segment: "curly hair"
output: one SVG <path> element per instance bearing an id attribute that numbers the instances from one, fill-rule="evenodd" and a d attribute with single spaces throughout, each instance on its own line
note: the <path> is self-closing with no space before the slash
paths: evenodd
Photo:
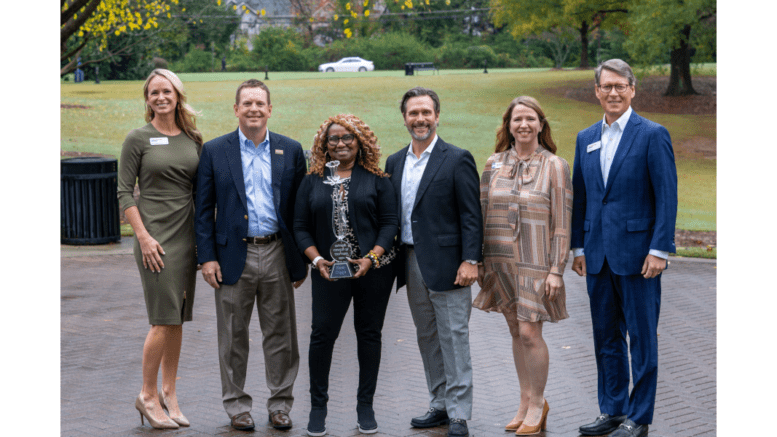
<path id="1" fill-rule="evenodd" d="M 332 124 L 337 124 L 342 126 L 348 131 L 355 136 L 359 147 L 357 154 L 356 163 L 368 171 L 380 177 L 390 176 L 379 168 L 379 163 L 381 155 L 380 148 L 377 142 L 377 138 L 368 125 L 353 114 L 339 114 L 328 118 L 322 123 L 314 138 L 314 142 L 311 149 L 309 174 L 316 174 L 324 178 L 325 165 L 332 159 L 327 152 L 327 138 L 329 129 Z"/>
<path id="2" fill-rule="evenodd" d="M 495 153 L 501 153 L 513 147 L 515 140 L 510 132 L 510 124 L 513 110 L 518 104 L 523 105 L 535 111 L 539 118 L 541 129 L 542 129 L 538 136 L 538 140 L 539 144 L 555 155 L 557 148 L 551 136 L 551 129 L 546 117 L 538 101 L 532 97 L 528 96 L 521 96 L 512 100 L 504 114 L 502 124 L 497 130 L 496 138 Z"/>
<path id="3" fill-rule="evenodd" d="M 178 102 L 175 109 L 175 123 L 185 134 L 202 147 L 203 141 L 202 135 L 196 127 L 196 111 L 188 104 L 184 87 L 182 82 L 176 74 L 169 70 L 163 69 L 154 69 L 147 78 L 144 84 L 143 91 L 146 111 L 145 116 L 145 121 L 150 122 L 154 119 L 155 113 L 148 104 L 148 92 L 149 85 L 152 79 L 157 76 L 161 76 L 170 81 L 176 92 Z"/>

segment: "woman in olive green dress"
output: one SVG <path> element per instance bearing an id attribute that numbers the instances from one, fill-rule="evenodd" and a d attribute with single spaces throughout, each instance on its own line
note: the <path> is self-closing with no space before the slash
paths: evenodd
<path id="1" fill-rule="evenodd" d="M 147 125 L 131 131 L 125 139 L 121 155 L 118 184 L 118 194 L 120 205 L 135 233 L 134 253 L 140 274 L 151 328 L 146 338 L 143 350 L 143 387 L 135 403 L 143 421 L 144 416 L 154 428 L 176 428 L 190 424 L 179 408 L 175 386 L 182 339 L 182 323 L 192 319 L 196 269 L 195 239 L 193 219 L 195 179 L 202 145 L 202 136 L 196 128 L 194 111 L 187 103 L 181 80 L 170 70 L 154 69 L 144 84 Z M 133 195 L 136 178 L 141 192 L 136 204 Z M 157 376 L 161 365 L 162 372 L 162 391 L 157 390 Z"/>

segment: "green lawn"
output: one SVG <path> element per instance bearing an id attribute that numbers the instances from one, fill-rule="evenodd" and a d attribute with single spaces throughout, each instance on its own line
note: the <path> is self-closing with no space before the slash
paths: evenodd
<path id="1" fill-rule="evenodd" d="M 267 83 L 271 91 L 273 114 L 269 123 L 270 129 L 298 140 L 308 149 L 318 127 L 328 116 L 343 112 L 353 113 L 369 124 L 379 138 L 385 157 L 408 144 L 409 136 L 403 125 L 398 105 L 402 95 L 410 87 L 423 86 L 435 89 L 442 98 L 439 135 L 447 141 L 471 151 L 480 169 L 494 149 L 495 131 L 501 122 L 501 116 L 511 99 L 519 95 L 532 95 L 540 101 L 548 117 L 560 155 L 572 164 L 576 133 L 600 119 L 603 115 L 599 106 L 565 99 L 548 93 L 547 89 L 591 80 L 593 71 L 555 71 L 524 69 L 490 70 L 486 75 L 480 70 L 462 70 L 442 71 L 438 76 L 427 71 L 415 76 L 405 76 L 403 71 L 382 71 L 363 73 L 271 73 Z M 61 109 L 61 150 L 101 153 L 119 156 L 123 140 L 129 130 L 143 125 L 142 81 L 105 81 L 98 85 L 90 82 L 79 84 L 61 83 L 61 101 L 62 105 L 84 105 L 90 109 Z M 232 107 L 236 88 L 242 81 L 252 77 L 264 79 L 264 72 L 255 73 L 189 73 L 180 75 L 186 86 L 190 104 L 199 111 L 198 126 L 206 141 L 236 129 L 237 124 Z M 716 162 L 701 157 L 678 155 L 679 194 L 678 229 L 716 230 Z M 647 117 L 666 126 L 676 146 L 692 137 L 716 137 L 716 117 L 642 113 Z"/>

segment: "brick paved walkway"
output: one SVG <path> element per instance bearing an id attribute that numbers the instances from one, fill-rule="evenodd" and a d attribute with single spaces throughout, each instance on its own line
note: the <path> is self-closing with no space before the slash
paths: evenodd
<path id="1" fill-rule="evenodd" d="M 193 322 L 185 324 L 178 383 L 179 404 L 193 426 L 173 431 L 160 431 L 141 425 L 133 403 L 141 387 L 141 353 L 148 326 L 140 281 L 133 257 L 124 250 L 72 249 L 62 248 L 61 269 L 61 436 L 145 435 L 226 436 L 246 435 L 232 429 L 220 401 L 221 390 L 218 368 L 213 291 L 198 275 Z M 659 381 L 654 423 L 649 430 L 652 437 L 716 436 L 716 262 L 674 259 L 663 278 L 662 312 L 659 327 Z M 596 373 L 589 311 L 584 280 L 569 270 L 565 274 L 570 318 L 557 324 L 545 324 L 545 336 L 550 352 L 550 373 L 545 395 L 551 407 L 545 436 L 578 436 L 577 427 L 597 416 Z M 409 419 L 422 413 L 428 408 L 426 386 L 412 322 L 404 292 L 392 295 L 386 318 L 381 369 L 374 405 L 380 432 L 375 436 L 447 436 L 447 427 L 420 430 L 409 427 Z M 502 427 L 513 417 L 519 398 L 507 327 L 501 315 L 473 310 L 470 326 L 474 375 L 474 413 L 469 425 L 471 436 L 507 436 Z M 246 389 L 254 398 L 255 435 L 280 436 L 303 436 L 309 409 L 307 357 L 311 320 L 309 279 L 296 293 L 301 365 L 294 392 L 297 400 L 290 414 L 295 426 L 289 433 L 276 431 L 266 425 L 264 368 L 258 319 L 252 320 L 253 343 Z M 355 400 L 358 370 L 352 316 L 349 312 L 335 349 L 331 374 L 328 424 L 328 436 L 357 436 Z"/>

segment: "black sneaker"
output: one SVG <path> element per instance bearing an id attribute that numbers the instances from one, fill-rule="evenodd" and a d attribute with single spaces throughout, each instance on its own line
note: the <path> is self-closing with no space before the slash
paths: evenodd
<path id="1" fill-rule="evenodd" d="M 467 420 L 454 418 L 449 420 L 449 426 L 448 437 L 468 437 L 468 429 L 466 421 Z"/>
<path id="2" fill-rule="evenodd" d="M 364 434 L 372 434 L 378 432 L 378 425 L 375 419 L 373 409 L 371 404 L 357 403 L 356 412 L 357 410 L 357 426 L 360 432 Z"/>
<path id="3" fill-rule="evenodd" d="M 326 407 L 313 407 L 310 412 L 309 417 L 309 422 L 307 426 L 307 433 L 309 436 L 316 437 L 324 436 L 326 434 L 325 421 L 327 413 Z"/>

